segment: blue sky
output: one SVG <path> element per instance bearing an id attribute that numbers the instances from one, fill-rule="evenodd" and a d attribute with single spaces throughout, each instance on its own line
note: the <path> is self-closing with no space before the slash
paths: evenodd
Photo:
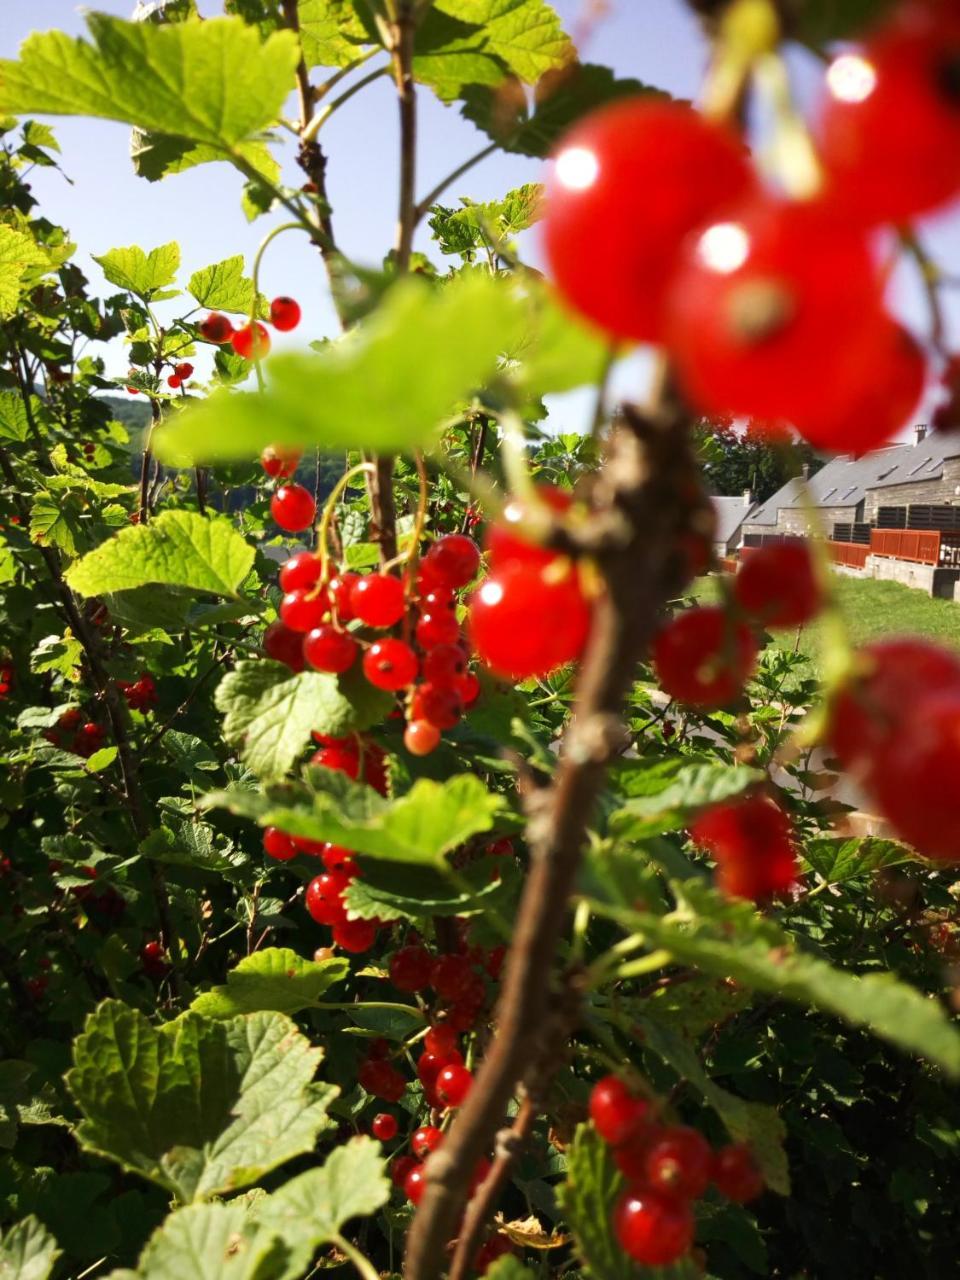
<path id="1" fill-rule="evenodd" d="M 97 290 L 112 292 L 89 255 L 134 242 L 148 248 L 176 238 L 183 249 L 183 280 L 195 269 L 242 251 L 250 261 L 264 232 L 277 220 L 273 215 L 248 224 L 238 205 L 242 179 L 227 165 L 207 165 L 152 185 L 134 175 L 128 156 L 129 129 L 103 120 L 52 119 L 63 149 L 62 164 L 70 183 L 54 170 L 34 170 L 30 178 L 45 214 L 68 228 L 79 247 L 77 260 Z M 346 253 L 360 262 L 377 262 L 392 243 L 395 211 L 397 122 L 393 87 L 385 78 L 366 88 L 331 118 L 321 137 L 330 158 L 328 175 L 338 240 Z M 681 0 L 607 0 L 606 15 L 594 23 L 581 56 L 684 97 L 696 96 L 707 51 L 696 23 Z M 278 345 L 294 346 L 337 330 L 316 252 L 296 232 L 275 240 L 265 258 L 261 285 L 268 294 L 292 293 L 301 301 L 306 318 L 297 333 L 280 337 Z M 454 107 L 444 107 L 421 89 L 419 190 L 424 193 L 487 140 Z M 27 33 L 55 27 L 78 35 L 84 30 L 81 11 L 69 0 L 4 0 L 0 26 L 0 56 L 12 57 Z M 457 182 L 444 197 L 496 198 L 512 187 L 542 177 L 539 163 L 522 157 L 494 155 Z M 956 207 L 922 227 L 924 240 L 945 267 L 960 277 L 960 209 Z M 900 271 L 894 282 L 894 306 L 922 336 L 927 322 L 924 300 L 909 271 Z M 576 394 L 555 403 L 553 429 L 581 427 L 589 400 Z M 799 53 L 791 59 L 802 101 L 812 100 L 820 72 L 810 57 Z M 587 0 L 553 0 L 569 31 L 579 30 L 591 6 Z M 624 362 L 615 389 L 626 395 L 643 387 L 643 358 Z M 134 0 L 100 0 L 93 8 L 128 17 Z M 960 333 L 960 291 L 947 303 L 950 337 Z M 109 371 L 117 374 L 127 366 L 121 347 L 107 353 Z M 525 237 L 526 258 L 538 262 L 536 235 Z M 199 0 L 207 16 L 220 10 L 215 0 Z M 292 160 L 287 172 L 291 183 L 302 179 Z M 428 249 L 428 236 L 421 232 L 417 248 Z"/>

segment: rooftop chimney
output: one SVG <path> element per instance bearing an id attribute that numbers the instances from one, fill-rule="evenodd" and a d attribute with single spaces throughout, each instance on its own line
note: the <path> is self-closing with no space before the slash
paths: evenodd
<path id="1" fill-rule="evenodd" d="M 927 433 L 927 424 L 918 424 L 914 427 L 916 442 L 918 444 L 925 440 Z"/>
<path id="2" fill-rule="evenodd" d="M 742 499 L 744 508 L 748 509 L 752 507 L 754 502 L 752 489 L 748 488 L 743 490 Z"/>
<path id="3" fill-rule="evenodd" d="M 808 481 L 810 477 L 810 463 L 803 463 L 801 470 L 801 477 L 803 481 Z"/>

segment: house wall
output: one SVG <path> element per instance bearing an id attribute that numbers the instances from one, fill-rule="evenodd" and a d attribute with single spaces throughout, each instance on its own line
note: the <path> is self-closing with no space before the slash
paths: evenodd
<path id="1" fill-rule="evenodd" d="M 745 521 L 742 527 L 742 534 L 761 534 L 786 533 L 803 535 L 807 533 L 807 520 L 803 510 L 792 508 L 778 510 L 777 526 L 766 524 L 755 524 Z M 822 525 L 828 536 L 832 531 L 834 523 L 847 523 L 854 519 L 856 507 L 821 507 Z"/>
<path id="2" fill-rule="evenodd" d="M 881 506 L 908 506 L 912 504 L 951 504 L 960 505 L 960 496 L 955 492 L 960 483 L 960 457 L 944 460 L 942 478 L 938 480 L 921 480 L 917 482 L 894 485 L 866 491 L 865 520 L 869 523 L 875 523 L 877 510 Z"/>

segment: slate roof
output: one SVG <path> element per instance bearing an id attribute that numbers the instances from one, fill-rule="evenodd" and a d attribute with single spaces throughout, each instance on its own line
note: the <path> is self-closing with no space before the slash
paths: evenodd
<path id="1" fill-rule="evenodd" d="M 834 458 L 806 483 L 812 499 L 818 507 L 856 507 L 865 497 L 867 491 L 927 480 L 933 481 L 942 478 L 944 459 L 960 456 L 960 436 L 934 432 L 918 443 L 894 445 L 856 458 L 844 455 Z M 750 524 L 777 525 L 779 510 L 800 507 L 801 483 L 797 480 L 791 480 L 748 517 Z"/>
<path id="2" fill-rule="evenodd" d="M 713 496 L 712 501 L 716 517 L 716 525 L 713 542 L 726 544 L 736 535 L 746 518 L 754 518 L 750 515 L 756 504 L 745 505 L 744 498 L 737 496 Z"/>

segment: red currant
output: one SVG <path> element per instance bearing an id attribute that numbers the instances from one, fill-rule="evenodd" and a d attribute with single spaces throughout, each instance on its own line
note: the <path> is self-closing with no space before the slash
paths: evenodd
<path id="1" fill-rule="evenodd" d="M 404 732 L 404 746 L 411 755 L 422 757 L 430 754 L 439 746 L 441 739 L 441 730 L 426 720 L 412 720 L 407 725 Z"/>
<path id="2" fill-rule="evenodd" d="M 472 1073 L 462 1064 L 451 1064 L 444 1067 L 439 1073 L 436 1080 L 436 1092 L 442 1103 L 449 1107 L 454 1108 L 461 1106 L 465 1100 L 473 1083 Z"/>
<path id="3" fill-rule="evenodd" d="M 453 684 L 465 675 L 467 667 L 467 655 L 459 645 L 439 645 L 429 651 L 424 658 L 423 673 L 425 680 L 434 684 L 443 685 Z"/>
<path id="4" fill-rule="evenodd" d="M 383 1060 L 369 1060 L 360 1066 L 357 1078 L 360 1085 L 366 1092 L 387 1102 L 396 1103 L 402 1096 L 406 1088 L 406 1082 L 403 1076 L 390 1062 Z"/>
<path id="5" fill-rule="evenodd" d="M 292 859 L 297 854 L 297 848 L 292 837 L 275 827 L 267 827 L 263 834 L 263 847 L 267 855 L 279 861 L 286 861 Z"/>
<path id="6" fill-rule="evenodd" d="M 442 1056 L 456 1052 L 458 1048 L 459 1038 L 455 1030 L 446 1024 L 442 1023 L 430 1026 L 424 1039 L 424 1047 L 428 1052 Z"/>
<path id="7" fill-rule="evenodd" d="M 315 766 L 343 773 L 356 782 L 360 778 L 361 762 L 359 750 L 353 745 L 344 746 L 327 746 L 321 748 L 311 756 L 310 763 Z"/>
<path id="8" fill-rule="evenodd" d="M 263 641 L 264 650 L 269 657 L 286 665 L 296 673 L 304 669 L 303 647 L 303 635 L 287 627 L 283 622 L 278 620 L 270 624 L 265 631 Z"/>
<path id="9" fill-rule="evenodd" d="M 460 635 L 460 630 L 455 613 L 445 610 L 435 613 L 423 613 L 416 624 L 415 633 L 417 643 L 422 650 L 427 651 L 440 646 L 450 646 L 456 643 Z"/>
<path id="10" fill-rule="evenodd" d="M 720 1194 L 737 1203 L 746 1203 L 759 1197 L 764 1189 L 764 1181 L 749 1147 L 744 1144 L 730 1144 L 717 1151 L 713 1157 L 712 1180 Z"/>
<path id="11" fill-rule="evenodd" d="M 535 564 L 516 562 L 505 565 L 488 578 L 471 598 L 469 616 L 470 639 L 478 656 L 495 674 L 514 679 L 543 676 L 580 656 L 588 638 L 591 619 L 590 607 L 581 589 L 577 572 L 573 568 L 562 577 L 553 578 L 553 565 L 546 570 Z"/>
<path id="12" fill-rule="evenodd" d="M 429 986 L 433 967 L 433 958 L 424 946 L 416 944 L 411 944 L 400 949 L 392 956 L 389 965 L 390 980 L 398 990 L 410 993 L 417 993 Z"/>
<path id="13" fill-rule="evenodd" d="M 329 603 L 325 592 L 315 593 L 313 588 L 298 588 L 284 595 L 279 608 L 280 618 L 289 629 L 303 634 L 320 626 L 329 609 Z"/>
<path id="14" fill-rule="evenodd" d="M 355 617 L 351 601 L 351 594 L 354 584 L 360 580 L 360 575 L 349 572 L 345 572 L 332 579 L 328 586 L 328 595 L 335 608 L 337 617 L 341 623 L 347 623 Z"/>
<path id="15" fill-rule="evenodd" d="M 302 853 L 309 856 L 318 857 L 322 856 L 327 847 L 326 842 L 313 840 L 309 838 L 300 836 L 293 836 L 292 840 L 297 852 Z"/>
<path id="16" fill-rule="evenodd" d="M 194 375 L 194 366 L 188 362 L 182 362 L 176 366 L 175 372 L 182 381 L 187 381 Z"/>
<path id="17" fill-rule="evenodd" d="M 364 675 L 371 684 L 378 688 L 392 692 L 405 688 L 411 684 L 416 677 L 419 664 L 416 655 L 410 647 L 400 640 L 389 638 L 373 644 L 364 655 L 363 662 Z"/>
<path id="18" fill-rule="evenodd" d="M 415 1130 L 411 1138 L 411 1147 L 413 1154 L 419 1158 L 424 1159 L 441 1145 L 443 1140 L 443 1134 L 441 1130 L 433 1126 L 428 1125 L 419 1127 Z"/>
<path id="19" fill-rule="evenodd" d="M 646 1099 L 634 1095 L 625 1082 L 619 1077 L 611 1075 L 602 1078 L 592 1088 L 589 1105 L 590 1117 L 599 1135 L 610 1145 L 619 1146 L 635 1135 L 648 1121 L 650 1108 Z"/>
<path id="20" fill-rule="evenodd" d="M 662 340 L 664 299 L 682 244 L 691 231 L 749 192 L 754 182 L 746 150 L 736 137 L 689 108 L 645 95 L 621 100 L 588 115 L 563 137 L 558 147 L 548 185 L 544 240 L 550 270 L 566 300 L 613 335 L 635 341 Z"/>
<path id="21" fill-rule="evenodd" d="M 521 560 L 545 566 L 557 559 L 557 552 L 524 537 L 519 531 L 524 522 L 530 519 L 528 506 L 516 498 L 505 505 L 499 518 L 488 527 L 484 543 L 492 570 L 496 570 L 507 562 Z M 539 484 L 536 491 L 538 499 L 558 516 L 564 515 L 573 503 L 572 493 L 547 484 Z"/>
<path id="22" fill-rule="evenodd" d="M 648 1266 L 666 1266 L 676 1261 L 690 1249 L 694 1235 L 694 1217 L 689 1204 L 654 1191 L 640 1190 L 628 1190 L 615 1209 L 613 1223 L 616 1236 L 622 1248 L 634 1260 Z"/>
<path id="23" fill-rule="evenodd" d="M 370 627 L 385 628 L 395 625 L 402 618 L 405 611 L 405 602 L 403 584 L 399 579 L 386 574 L 372 574 L 361 577 L 352 584 L 350 591 L 350 603 L 356 617 Z"/>
<path id="24" fill-rule="evenodd" d="M 176 374 L 172 374 L 167 379 L 167 385 L 172 389 L 178 389 L 181 385 L 181 379 Z"/>
<path id="25" fill-rule="evenodd" d="M 420 1055 L 417 1064 L 417 1074 L 425 1090 L 433 1090 L 440 1072 L 447 1066 L 462 1064 L 462 1058 L 459 1052 L 454 1050 L 447 1053 L 435 1053 L 427 1050 Z"/>
<path id="26" fill-rule="evenodd" d="M 753 551 L 743 560 L 733 585 L 734 596 L 741 609 L 752 618 L 768 627 L 795 627 L 812 620 L 822 608 L 823 596 L 809 549 L 803 542 L 784 542 L 763 547 Z"/>
<path id="27" fill-rule="evenodd" d="M 391 1180 L 395 1186 L 402 1187 L 407 1176 L 411 1170 L 418 1167 L 418 1162 L 413 1156 L 399 1156 L 391 1162 L 390 1173 Z"/>
<path id="28" fill-rule="evenodd" d="M 464 708 L 469 709 L 479 698 L 481 691 L 481 683 L 476 674 L 468 671 L 456 681 L 455 687 L 460 695 Z"/>
<path id="29" fill-rule="evenodd" d="M 411 714 L 414 722 L 424 720 L 441 730 L 448 730 L 454 728 L 462 716 L 462 703 L 458 692 L 452 688 L 425 683 L 418 686 L 412 699 Z"/>
<path id="30" fill-rule="evenodd" d="M 300 463 L 302 456 L 302 452 L 295 449 L 272 445 L 266 447 L 261 454 L 260 460 L 263 471 L 271 478 L 288 478 L 294 475 Z"/>
<path id="31" fill-rule="evenodd" d="M 699 1199 L 704 1193 L 710 1181 L 712 1164 L 712 1153 L 709 1143 L 697 1130 L 686 1126 L 671 1126 L 662 1130 L 657 1140 L 648 1147 L 645 1162 L 645 1183 L 651 1189 L 687 1200 Z"/>
<path id="32" fill-rule="evenodd" d="M 799 428 L 842 411 L 873 378 L 890 325 L 881 308 L 881 283 L 865 236 L 839 227 L 815 205 L 758 200 L 731 219 L 706 228 L 693 243 L 673 285 L 669 301 L 669 344 L 686 394 L 705 413 L 730 413 L 765 420 L 789 420 Z"/>
<path id="33" fill-rule="evenodd" d="M 301 309 L 299 305 L 293 298 L 286 296 L 280 296 L 272 300 L 270 307 L 270 321 L 278 331 L 290 331 L 297 327 L 301 319 Z"/>
<path id="34" fill-rule="evenodd" d="M 286 593 L 296 590 L 310 590 L 316 585 L 320 577 L 321 569 L 321 558 L 308 551 L 304 551 L 295 554 L 285 561 L 280 569 L 278 579 L 281 590 Z"/>
<path id="35" fill-rule="evenodd" d="M 336 872 L 326 872 L 314 878 L 307 886 L 305 897 L 305 904 L 308 912 L 317 923 L 331 926 L 346 918 L 346 909 L 343 903 L 343 896 L 350 883 L 350 879 L 341 871 Z"/>
<path id="36" fill-rule="evenodd" d="M 380 924 L 375 920 L 355 920 L 343 919 L 332 924 L 332 937 L 335 944 L 351 953 L 361 953 L 370 949 L 375 944 Z"/>
<path id="37" fill-rule="evenodd" d="M 227 343 L 232 337 L 234 332 L 233 327 L 229 319 L 220 313 L 213 312 L 209 314 L 198 326 L 199 333 L 208 342 L 219 345 Z"/>
<path id="38" fill-rule="evenodd" d="M 693 823 L 690 829 L 694 842 L 708 850 L 718 862 L 717 882 L 720 889 L 729 896 L 761 901 L 789 890 L 797 880 L 797 860 L 790 820 L 773 800 L 760 794 L 717 805 L 705 811 Z"/>
<path id="39" fill-rule="evenodd" d="M 357 874 L 352 851 L 338 845 L 327 842 L 324 845 L 320 856 L 326 869 L 331 872 L 340 869 L 351 876 Z"/>
<path id="40" fill-rule="evenodd" d="M 430 983 L 439 996 L 444 1000 L 451 1001 L 460 996 L 467 987 L 473 974 L 472 966 L 466 957 L 456 954 L 447 954 L 438 958 L 432 968 Z"/>
<path id="41" fill-rule="evenodd" d="M 424 580 L 453 591 L 465 586 L 475 578 L 480 566 L 481 555 L 480 550 L 474 540 L 464 534 L 448 534 L 434 542 L 421 561 L 421 573 Z"/>
<path id="42" fill-rule="evenodd" d="M 268 332 L 260 322 L 254 322 L 252 326 L 248 323 L 241 328 L 234 331 L 230 340 L 236 354 L 247 360 L 257 358 L 264 359 L 270 351 L 271 341 Z"/>
<path id="43" fill-rule="evenodd" d="M 415 1205 L 419 1204 L 426 1189 L 426 1171 L 422 1166 L 417 1165 L 407 1173 L 403 1183 L 403 1191 L 409 1201 Z"/>
<path id="44" fill-rule="evenodd" d="M 353 665 L 357 651 L 357 645 L 352 636 L 328 624 L 323 624 L 309 632 L 303 642 L 304 656 L 308 664 L 317 670 L 329 673 L 338 674 L 344 673 Z"/>
<path id="45" fill-rule="evenodd" d="M 386 1142 L 392 1141 L 397 1135 L 399 1128 L 398 1122 L 394 1116 L 388 1113 L 379 1113 L 374 1118 L 371 1125 L 371 1130 L 374 1137 L 381 1141 Z"/>
<path id="46" fill-rule="evenodd" d="M 271 514 L 278 525 L 287 532 L 301 532 L 313 525 L 316 515 L 316 505 L 312 496 L 306 488 L 297 484 L 280 486 L 274 494 L 271 501 Z"/>
<path id="47" fill-rule="evenodd" d="M 727 705 L 739 695 L 755 666 L 758 645 L 748 627 L 731 619 L 719 607 L 700 607 L 687 610 L 674 617 L 657 635 L 653 648 L 653 661 L 661 687 L 671 698 L 704 709 L 713 709 Z"/>

